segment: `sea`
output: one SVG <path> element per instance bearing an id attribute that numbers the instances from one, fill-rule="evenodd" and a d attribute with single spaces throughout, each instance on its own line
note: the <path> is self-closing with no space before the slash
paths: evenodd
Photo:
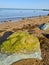
<path id="1" fill-rule="evenodd" d="M 22 9 L 10 8 L 0 8 L 0 22 L 11 20 L 18 20 L 23 18 L 34 17 L 41 16 L 45 16 L 49 14 L 49 10 L 39 9 Z"/>

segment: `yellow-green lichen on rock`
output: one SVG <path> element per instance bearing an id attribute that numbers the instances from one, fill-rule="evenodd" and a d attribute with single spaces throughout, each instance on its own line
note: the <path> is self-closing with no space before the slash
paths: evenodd
<path id="1" fill-rule="evenodd" d="M 34 52 L 38 51 L 40 48 L 40 44 L 38 38 L 34 36 L 29 34 L 30 33 L 24 32 L 20 31 L 22 32 L 16 32 L 11 35 L 7 38 L 8 39 L 4 41 L 1 46 L 1 52 L 8 53 L 13 53 L 18 52 L 16 53 L 21 53 Z"/>

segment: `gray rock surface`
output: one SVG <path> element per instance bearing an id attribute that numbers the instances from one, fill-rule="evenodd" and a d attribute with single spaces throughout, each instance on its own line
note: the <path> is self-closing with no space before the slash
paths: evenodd
<path id="1" fill-rule="evenodd" d="M 42 24 L 38 27 L 42 30 L 45 30 L 49 28 L 49 23 L 43 23 L 45 24 Z"/>

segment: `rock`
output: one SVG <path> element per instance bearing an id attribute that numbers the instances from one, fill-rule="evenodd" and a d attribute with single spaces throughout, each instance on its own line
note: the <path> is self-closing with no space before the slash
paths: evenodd
<path id="1" fill-rule="evenodd" d="M 27 32 L 23 32 L 21 31 L 21 32 L 16 32 L 9 36 L 1 45 L 0 49 L 1 49 L 1 53 L 6 54 L 6 55 L 3 55 L 4 56 L 8 55 L 7 57 L 2 57 L 3 60 L 2 61 L 0 60 L 0 63 L 1 65 L 9 65 L 12 64 L 14 62 L 22 59 L 27 59 L 27 58 L 35 58 L 41 60 L 42 58 L 41 58 L 41 50 L 40 50 L 40 44 L 38 38 L 33 35 L 31 35 L 28 33 Z M 9 55 L 8 55 L 9 54 Z M 0 56 L 1 57 L 1 56 Z"/>
<path id="2" fill-rule="evenodd" d="M 39 26 L 39 27 L 41 30 L 45 30 L 49 28 L 49 23 L 44 23 Z"/>

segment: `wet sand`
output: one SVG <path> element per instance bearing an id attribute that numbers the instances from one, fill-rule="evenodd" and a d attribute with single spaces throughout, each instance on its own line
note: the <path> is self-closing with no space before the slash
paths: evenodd
<path id="1" fill-rule="evenodd" d="M 49 29 L 45 30 L 46 31 L 39 29 L 39 25 L 45 23 L 45 22 L 49 22 L 49 16 L 41 16 L 39 17 L 34 18 L 30 18 L 26 19 L 28 18 L 24 19 L 23 19 L 17 22 L 16 21 L 14 22 L 10 21 L 2 23 L 0 23 L 0 43 L 1 43 L 5 40 L 6 40 L 7 37 L 13 33 L 17 31 L 26 31 L 30 34 L 32 35 L 32 34 L 38 37 L 39 41 L 40 41 L 40 45 L 42 54 L 41 53 L 42 59 L 41 61 L 36 59 L 27 59 L 21 60 L 12 64 L 13 65 L 49 65 L 49 37 L 48 37 L 44 35 L 49 35 Z"/>

